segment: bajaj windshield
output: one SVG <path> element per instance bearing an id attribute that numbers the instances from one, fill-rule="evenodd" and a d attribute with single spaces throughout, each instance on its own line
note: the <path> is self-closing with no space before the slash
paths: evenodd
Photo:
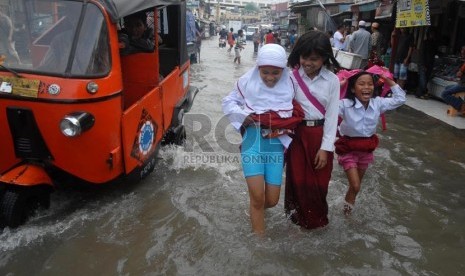
<path id="1" fill-rule="evenodd" d="M 3 65 L 8 68 L 19 72 L 27 72 L 52 75 L 61 75 L 69 77 L 92 77 L 105 75 L 109 72 L 110 64 L 108 37 L 108 29 L 102 13 L 98 7 L 88 2 L 54 0 L 25 0 L 16 2 L 9 8 L 9 14 L 0 12 L 0 30 L 2 38 L 0 48 L 0 54 L 4 57 Z"/>

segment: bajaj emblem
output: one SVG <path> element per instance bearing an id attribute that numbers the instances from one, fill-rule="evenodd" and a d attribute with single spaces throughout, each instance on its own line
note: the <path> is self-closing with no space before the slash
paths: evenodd
<path id="1" fill-rule="evenodd" d="M 146 121 L 143 125 L 140 132 L 139 137 L 139 149 L 142 154 L 145 155 L 149 152 L 153 144 L 154 136 L 154 129 L 153 125 L 150 121 Z"/>
<path id="2" fill-rule="evenodd" d="M 134 140 L 133 146 L 131 152 L 131 156 L 140 161 L 144 162 L 149 155 L 155 150 L 153 146 L 155 142 L 157 131 L 158 126 L 153 120 L 149 113 L 143 108 L 140 120 Z"/>

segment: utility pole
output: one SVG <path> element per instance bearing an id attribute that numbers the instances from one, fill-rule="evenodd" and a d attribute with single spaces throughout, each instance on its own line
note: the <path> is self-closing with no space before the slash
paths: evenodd
<path id="1" fill-rule="evenodd" d="M 220 7 L 219 0 L 217 0 L 216 9 L 216 19 L 218 26 L 221 22 L 220 21 Z"/>

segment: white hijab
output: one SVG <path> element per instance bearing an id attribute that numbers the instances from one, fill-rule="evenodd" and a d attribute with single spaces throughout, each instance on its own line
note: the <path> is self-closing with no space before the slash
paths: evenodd
<path id="1" fill-rule="evenodd" d="M 270 111 L 274 111 L 278 113 L 280 117 L 285 118 L 291 117 L 293 108 L 292 101 L 294 97 L 294 86 L 290 77 L 290 72 L 287 66 L 287 56 L 283 47 L 277 44 L 266 44 L 258 51 L 256 66 L 240 77 L 237 83 L 237 88 L 245 100 L 245 110 L 250 113 L 261 114 Z M 260 66 L 274 66 L 284 69 L 281 77 L 274 87 L 270 88 L 265 85 L 260 76 L 259 69 Z"/>

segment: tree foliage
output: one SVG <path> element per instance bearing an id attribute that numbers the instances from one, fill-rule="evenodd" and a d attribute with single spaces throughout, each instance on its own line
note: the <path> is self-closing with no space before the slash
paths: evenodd
<path id="1" fill-rule="evenodd" d="M 247 3 L 244 7 L 244 11 L 249 12 L 258 12 L 260 10 L 258 6 L 256 5 L 258 4 L 252 3 Z"/>

